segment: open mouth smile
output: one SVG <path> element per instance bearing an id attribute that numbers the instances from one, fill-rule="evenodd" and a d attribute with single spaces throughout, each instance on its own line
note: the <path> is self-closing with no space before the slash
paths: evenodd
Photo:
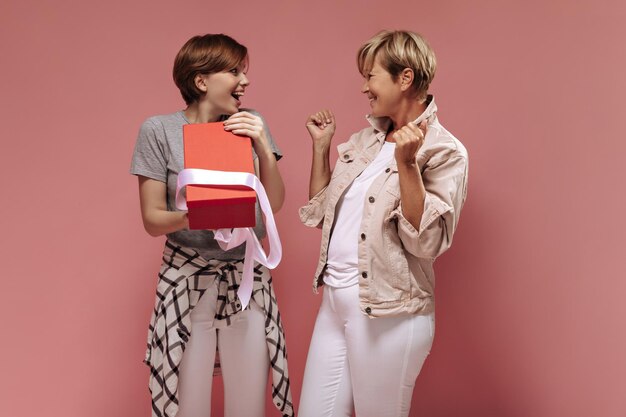
<path id="1" fill-rule="evenodd" d="M 242 96 L 243 98 L 244 94 L 243 92 L 233 92 L 231 95 L 233 98 L 239 102 L 240 102 L 241 98 Z"/>

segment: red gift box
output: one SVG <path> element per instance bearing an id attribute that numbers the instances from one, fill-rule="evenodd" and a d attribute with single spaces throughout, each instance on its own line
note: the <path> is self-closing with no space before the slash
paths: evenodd
<path id="1" fill-rule="evenodd" d="M 224 125 L 220 122 L 215 123 L 189 124 L 183 126 L 184 148 L 184 168 L 197 168 L 223 171 L 255 173 L 252 155 L 251 138 L 238 136 L 224 130 Z M 256 193 L 246 186 L 187 185 L 186 190 L 186 197 L 190 229 L 212 229 L 246 227 L 254 227 L 256 223 L 255 207 L 256 199 Z"/>

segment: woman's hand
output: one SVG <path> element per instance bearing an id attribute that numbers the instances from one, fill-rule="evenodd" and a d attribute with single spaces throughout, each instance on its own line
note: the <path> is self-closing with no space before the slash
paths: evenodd
<path id="1" fill-rule="evenodd" d="M 331 141 L 336 129 L 336 124 L 334 114 L 329 110 L 322 110 L 309 116 L 306 122 L 306 127 L 312 139 L 314 148 L 321 150 L 329 149 Z"/>
<path id="2" fill-rule="evenodd" d="M 229 119 L 224 122 L 224 129 L 235 134 L 250 137 L 255 151 L 258 157 L 258 176 L 266 191 L 273 212 L 276 213 L 283 205 L 285 192 L 282 178 L 278 169 L 276 158 L 270 146 L 261 117 L 252 114 L 248 112 L 239 112 L 232 115 Z"/>
<path id="3" fill-rule="evenodd" d="M 329 157 L 330 144 L 336 128 L 335 118 L 333 113 L 329 110 L 322 110 L 309 116 L 306 122 L 306 127 L 312 139 L 313 146 L 311 172 L 309 188 L 309 198 L 313 197 L 329 184 L 331 176 Z"/>
<path id="4" fill-rule="evenodd" d="M 416 157 L 417 153 L 423 144 L 427 129 L 426 121 L 422 121 L 419 126 L 412 122 L 409 123 L 395 132 L 392 136 L 396 143 L 395 153 L 395 157 L 397 164 L 412 165 L 416 163 Z"/>
<path id="5" fill-rule="evenodd" d="M 272 151 L 265 133 L 264 125 L 261 117 L 244 111 L 236 113 L 229 117 L 224 123 L 224 129 L 238 135 L 250 137 L 255 151 L 260 157 L 272 155 Z"/>

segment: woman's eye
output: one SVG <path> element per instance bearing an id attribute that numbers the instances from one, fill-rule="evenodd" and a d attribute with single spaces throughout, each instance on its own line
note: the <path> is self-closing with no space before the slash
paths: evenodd
<path id="1" fill-rule="evenodd" d="M 231 68 L 230 72 L 235 75 L 237 75 L 239 72 L 240 71 L 236 68 L 232 69 Z"/>

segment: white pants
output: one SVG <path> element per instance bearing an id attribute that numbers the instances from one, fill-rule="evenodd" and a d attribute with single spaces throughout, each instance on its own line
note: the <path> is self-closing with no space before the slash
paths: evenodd
<path id="1" fill-rule="evenodd" d="M 434 315 L 411 315 L 370 319 L 359 310 L 358 284 L 347 288 L 324 287 L 323 299 L 317 318 L 308 354 L 299 409 L 299 417 L 350 417 L 355 408 L 357 417 L 408 417 L 415 382 L 423 363 L 430 351 L 434 335 Z"/>
<path id="2" fill-rule="evenodd" d="M 209 287 L 191 312 L 191 335 L 183 355 L 179 376 L 179 411 L 176 417 L 211 417 L 211 394 L 216 345 L 219 345 L 220 360 L 224 387 L 225 403 L 224 417 L 261 417 L 265 415 L 266 391 L 269 368 L 269 358 L 265 335 L 265 319 L 263 311 L 252 301 L 250 309 L 239 313 L 233 319 L 230 326 L 226 326 L 224 322 L 215 320 L 215 303 L 217 292 L 215 286 Z"/>

